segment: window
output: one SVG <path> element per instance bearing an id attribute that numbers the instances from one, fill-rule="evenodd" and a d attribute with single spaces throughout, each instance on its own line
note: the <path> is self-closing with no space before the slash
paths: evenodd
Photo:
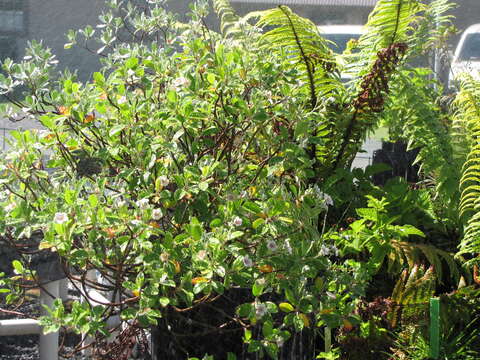
<path id="1" fill-rule="evenodd" d="M 468 35 L 465 39 L 459 58 L 462 61 L 478 61 L 480 58 L 480 33 L 473 33 Z"/>
<path id="2" fill-rule="evenodd" d="M 25 5 L 23 0 L 0 0 L 0 35 L 11 34 L 22 34 L 25 29 L 25 10 L 24 12 Z"/>
<path id="3" fill-rule="evenodd" d="M 24 25 L 23 15 L 23 11 L 7 10 L 0 10 L 0 32 L 6 32 L 19 33 L 23 31 Z"/>
<path id="4" fill-rule="evenodd" d="M 0 61 L 4 61 L 7 57 L 16 60 L 17 56 L 17 39 L 25 34 L 25 8 L 26 0 L 0 0 Z"/>

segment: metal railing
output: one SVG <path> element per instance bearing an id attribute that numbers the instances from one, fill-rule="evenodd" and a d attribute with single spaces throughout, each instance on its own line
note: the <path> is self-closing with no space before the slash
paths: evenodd
<path id="1" fill-rule="evenodd" d="M 7 143 L 6 138 L 7 140 L 7 136 L 10 132 L 11 131 L 16 130 L 16 129 L 0 127 L 1 145 L 2 152 L 6 150 Z"/>

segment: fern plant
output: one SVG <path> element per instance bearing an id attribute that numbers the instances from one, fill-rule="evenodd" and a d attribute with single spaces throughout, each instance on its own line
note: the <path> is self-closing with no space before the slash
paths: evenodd
<path id="1" fill-rule="evenodd" d="M 399 274 L 406 268 L 410 273 L 418 264 L 425 263 L 430 264 L 437 280 L 444 281 L 443 265 L 449 269 L 449 274 L 454 278 L 459 279 L 459 271 L 458 266 L 454 260 L 453 255 L 434 246 L 420 241 L 426 235 L 414 226 L 408 225 L 394 225 L 399 217 L 388 214 L 386 210 L 388 203 L 385 198 L 378 200 L 368 195 L 368 208 L 355 209 L 360 219 L 350 225 L 351 229 L 340 237 L 347 252 L 360 253 L 367 251 L 369 255 L 369 264 L 372 274 L 376 273 L 384 263 L 391 274 Z"/>
<path id="2" fill-rule="evenodd" d="M 459 207 L 460 213 L 465 220 L 466 225 L 464 231 L 464 237 L 461 242 L 460 247 L 460 254 L 469 253 L 480 253 L 480 247 L 480 144 L 479 140 L 480 134 L 480 83 L 476 81 L 468 74 L 464 74 L 461 80 L 461 89 L 457 95 L 454 104 L 456 109 L 453 124 L 454 135 L 456 142 L 456 155 L 464 162 L 460 184 L 461 195 Z"/>
<path id="3" fill-rule="evenodd" d="M 402 273 L 396 284 L 391 297 L 394 304 L 394 309 L 389 315 L 392 327 L 395 328 L 401 321 L 406 324 L 413 321 L 416 322 L 428 308 L 428 301 L 433 296 L 435 288 L 435 271 L 431 265 L 426 271 L 425 267 L 417 264 L 410 270 L 405 269 Z"/>
<path id="4" fill-rule="evenodd" d="M 339 65 L 315 25 L 310 21 L 295 14 L 286 6 L 251 14 L 247 18 L 258 17 L 257 26 L 267 30 L 261 38 L 264 44 L 278 53 L 280 59 L 287 59 L 291 66 L 299 73 L 299 77 L 305 84 L 304 88 L 310 95 L 310 107 L 317 117 L 317 121 L 311 130 L 311 140 L 310 154 L 318 160 L 319 178 L 330 175 L 333 170 L 342 167 L 349 167 L 363 140 L 369 132 L 376 127 L 388 96 L 390 79 L 396 74 L 398 67 L 414 52 L 409 52 L 409 46 L 416 48 L 420 35 L 415 37 L 416 31 L 420 29 L 420 15 L 429 7 L 416 0 L 381 0 L 377 4 L 366 25 L 366 32 L 358 41 L 359 52 L 349 57 L 343 73 L 352 77 L 352 83 L 346 86 L 339 81 Z M 329 136 L 320 137 L 324 133 Z"/>

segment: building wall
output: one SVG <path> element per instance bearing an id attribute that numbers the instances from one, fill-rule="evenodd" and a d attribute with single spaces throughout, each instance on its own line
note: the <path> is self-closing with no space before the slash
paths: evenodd
<path id="1" fill-rule="evenodd" d="M 460 32 L 462 32 L 469 26 L 476 23 L 480 23 L 480 0 L 456 0 L 457 7 L 451 12 L 455 17 L 454 23 Z M 460 36 L 460 33 L 456 36 L 452 37 L 451 43 L 454 49 L 456 45 Z"/>
<path id="2" fill-rule="evenodd" d="M 88 54 L 84 49 L 77 47 L 67 50 L 63 47 L 66 40 L 65 33 L 70 29 L 84 28 L 88 23 L 94 25 L 98 22 L 98 18 L 105 6 L 105 0 L 0 0 L 0 60 L 8 56 L 16 56 L 18 61 L 23 55 L 27 40 L 42 40 L 45 45 L 51 48 L 58 58 L 61 68 L 77 69 L 81 80 L 87 80 L 99 67 L 98 56 Z M 318 24 L 364 24 L 372 7 L 291 5 L 294 11 Z M 480 0 L 456 0 L 459 5 L 453 12 L 457 19 L 455 22 L 457 27 L 462 30 L 472 24 L 480 21 Z M 2 7 L 10 9 L 15 8 L 24 3 L 24 30 L 17 32 L 6 32 L 1 28 L 6 26 L 5 12 L 2 19 Z M 240 15 L 256 10 L 267 9 L 273 6 L 266 1 L 262 3 L 249 4 L 240 2 L 233 3 L 234 7 Z M 180 14 L 180 19 L 185 19 L 185 15 L 189 10 L 188 5 L 191 0 L 169 0 L 168 5 L 170 9 Z M 208 17 L 208 23 L 218 29 L 218 22 L 213 15 Z M 458 36 L 452 39 L 451 44 L 454 49 Z"/>
<path id="3" fill-rule="evenodd" d="M 338 24 L 362 25 L 367 21 L 368 15 L 373 8 L 373 7 L 341 6 L 325 6 L 303 5 L 288 5 L 292 10 L 303 17 L 308 18 L 318 25 Z M 232 5 L 240 15 L 244 15 L 252 11 L 263 10 L 271 8 L 275 6 L 267 2 L 263 3 L 245 3 L 237 2 L 232 4 Z"/>
<path id="4" fill-rule="evenodd" d="M 94 26 L 98 23 L 98 17 L 102 12 L 105 6 L 105 0 L 28 0 L 26 11 L 27 15 L 26 34 L 19 43 L 19 48 L 23 50 L 27 44 L 27 40 L 33 40 L 42 41 L 47 47 L 51 48 L 53 53 L 57 55 L 60 68 L 78 69 L 79 77 L 83 80 L 88 79 L 94 71 L 98 71 L 99 65 L 98 56 L 89 54 L 87 51 L 79 47 L 73 47 L 70 49 L 64 49 L 64 45 L 67 41 L 66 34 L 70 29 L 80 29 L 90 24 Z"/>

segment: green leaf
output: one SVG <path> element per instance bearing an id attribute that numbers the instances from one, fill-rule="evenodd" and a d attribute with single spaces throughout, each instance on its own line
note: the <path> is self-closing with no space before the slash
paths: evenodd
<path id="1" fill-rule="evenodd" d="M 280 303 L 279 306 L 280 310 L 287 313 L 293 311 L 294 309 L 294 308 L 290 303 L 284 302 L 282 303 Z"/>
<path id="2" fill-rule="evenodd" d="M 273 326 L 271 320 L 266 320 L 268 321 L 265 321 L 262 327 L 262 333 L 264 337 L 268 337 L 273 334 Z"/>
<path id="3" fill-rule="evenodd" d="M 261 342 L 257 340 L 252 340 L 249 344 L 247 351 L 252 353 L 254 352 L 258 352 L 261 348 Z"/>
<path id="4" fill-rule="evenodd" d="M 207 74 L 207 79 L 210 84 L 214 85 L 215 83 L 216 78 L 214 74 L 210 73 Z"/>
<path id="5" fill-rule="evenodd" d="M 64 199 L 67 205 L 72 205 L 75 203 L 76 197 L 76 193 L 75 191 L 70 189 L 66 189 L 64 195 Z"/>
<path id="6" fill-rule="evenodd" d="M 167 297 L 160 297 L 159 301 L 161 305 L 161 306 L 165 307 L 170 304 L 170 299 Z"/>
<path id="7" fill-rule="evenodd" d="M 425 237 L 425 234 L 420 230 L 413 226 L 409 225 L 403 225 L 398 227 L 400 233 L 406 236 L 413 235 L 419 236 L 421 237 Z"/>
<path id="8" fill-rule="evenodd" d="M 138 58 L 132 57 L 130 57 L 130 58 L 126 60 L 125 65 L 128 69 L 133 69 L 137 66 L 139 62 Z"/>
<path id="9" fill-rule="evenodd" d="M 172 103 L 176 103 L 178 100 L 177 92 L 172 90 L 169 90 L 167 93 L 167 99 Z"/>
<path id="10" fill-rule="evenodd" d="M 255 282 L 252 288 L 252 294 L 256 297 L 262 295 L 264 289 L 264 285 L 262 285 L 257 282 Z"/>
<path id="11" fill-rule="evenodd" d="M 244 234 L 244 232 L 240 231 L 234 231 L 236 232 L 231 233 L 228 238 L 228 240 L 232 240 L 243 236 Z"/>
<path id="12" fill-rule="evenodd" d="M 92 194 L 90 196 L 89 194 L 88 200 L 90 204 L 92 207 L 96 207 L 98 204 L 98 199 L 96 195 Z"/>
<path id="13" fill-rule="evenodd" d="M 209 225 L 211 227 L 209 228 L 213 228 L 220 227 L 223 223 L 223 222 L 220 218 L 216 218 L 212 220 Z"/>
<path id="14" fill-rule="evenodd" d="M 93 77 L 94 80 L 97 85 L 101 86 L 105 83 L 105 79 L 103 75 L 99 72 L 94 72 Z"/>
<path id="15" fill-rule="evenodd" d="M 49 129 L 53 129 L 55 127 L 55 123 L 52 117 L 48 115 L 43 115 L 42 117 L 41 115 L 39 119 L 43 126 L 44 126 Z"/>
<path id="16" fill-rule="evenodd" d="M 250 315 L 253 310 L 253 305 L 250 303 L 246 303 L 241 305 L 237 308 L 237 314 L 241 317 L 246 318 L 250 317 Z"/>
<path id="17" fill-rule="evenodd" d="M 297 332 L 298 332 L 302 331 L 305 325 L 304 322 L 303 318 L 300 315 L 302 314 L 295 314 L 295 315 L 293 318 L 293 324 Z"/>
<path id="18" fill-rule="evenodd" d="M 256 219 L 252 224 L 252 226 L 255 230 L 256 229 L 261 226 L 265 223 L 265 220 L 263 218 L 260 218 Z"/>
<path id="19" fill-rule="evenodd" d="M 109 136 L 112 137 L 113 137 L 119 133 L 126 128 L 126 125 L 120 124 L 121 125 L 116 125 L 111 128 L 109 132 Z"/>
<path id="20" fill-rule="evenodd" d="M 266 112 L 265 111 L 261 111 L 256 113 L 255 113 L 253 117 L 256 120 L 262 122 L 268 119 L 268 116 Z"/>
<path id="21" fill-rule="evenodd" d="M 201 239 L 202 235 L 202 228 L 197 218 L 192 218 L 189 228 L 190 228 L 190 234 L 193 239 L 197 241 L 198 241 Z"/>
<path id="22" fill-rule="evenodd" d="M 198 185 L 198 186 L 201 191 L 205 191 L 207 190 L 209 185 L 208 186 L 208 182 L 200 182 Z"/>
<path id="23" fill-rule="evenodd" d="M 255 203 L 250 201 L 247 201 L 243 204 L 243 208 L 246 210 L 255 214 L 261 213 L 262 211 L 261 207 Z"/>
<path id="24" fill-rule="evenodd" d="M 308 133 L 310 127 L 309 126 L 309 122 L 307 121 L 300 121 L 302 122 L 298 122 L 295 128 L 295 137 L 300 137 Z"/>
<path id="25" fill-rule="evenodd" d="M 22 274 L 24 272 L 24 268 L 22 263 L 21 262 L 17 260 L 13 260 L 12 263 L 12 265 L 16 274 Z"/>
<path id="26" fill-rule="evenodd" d="M 284 290 L 285 292 L 285 296 L 290 303 L 294 304 L 298 303 L 297 302 L 294 296 L 292 291 L 290 289 L 286 289 Z"/>

